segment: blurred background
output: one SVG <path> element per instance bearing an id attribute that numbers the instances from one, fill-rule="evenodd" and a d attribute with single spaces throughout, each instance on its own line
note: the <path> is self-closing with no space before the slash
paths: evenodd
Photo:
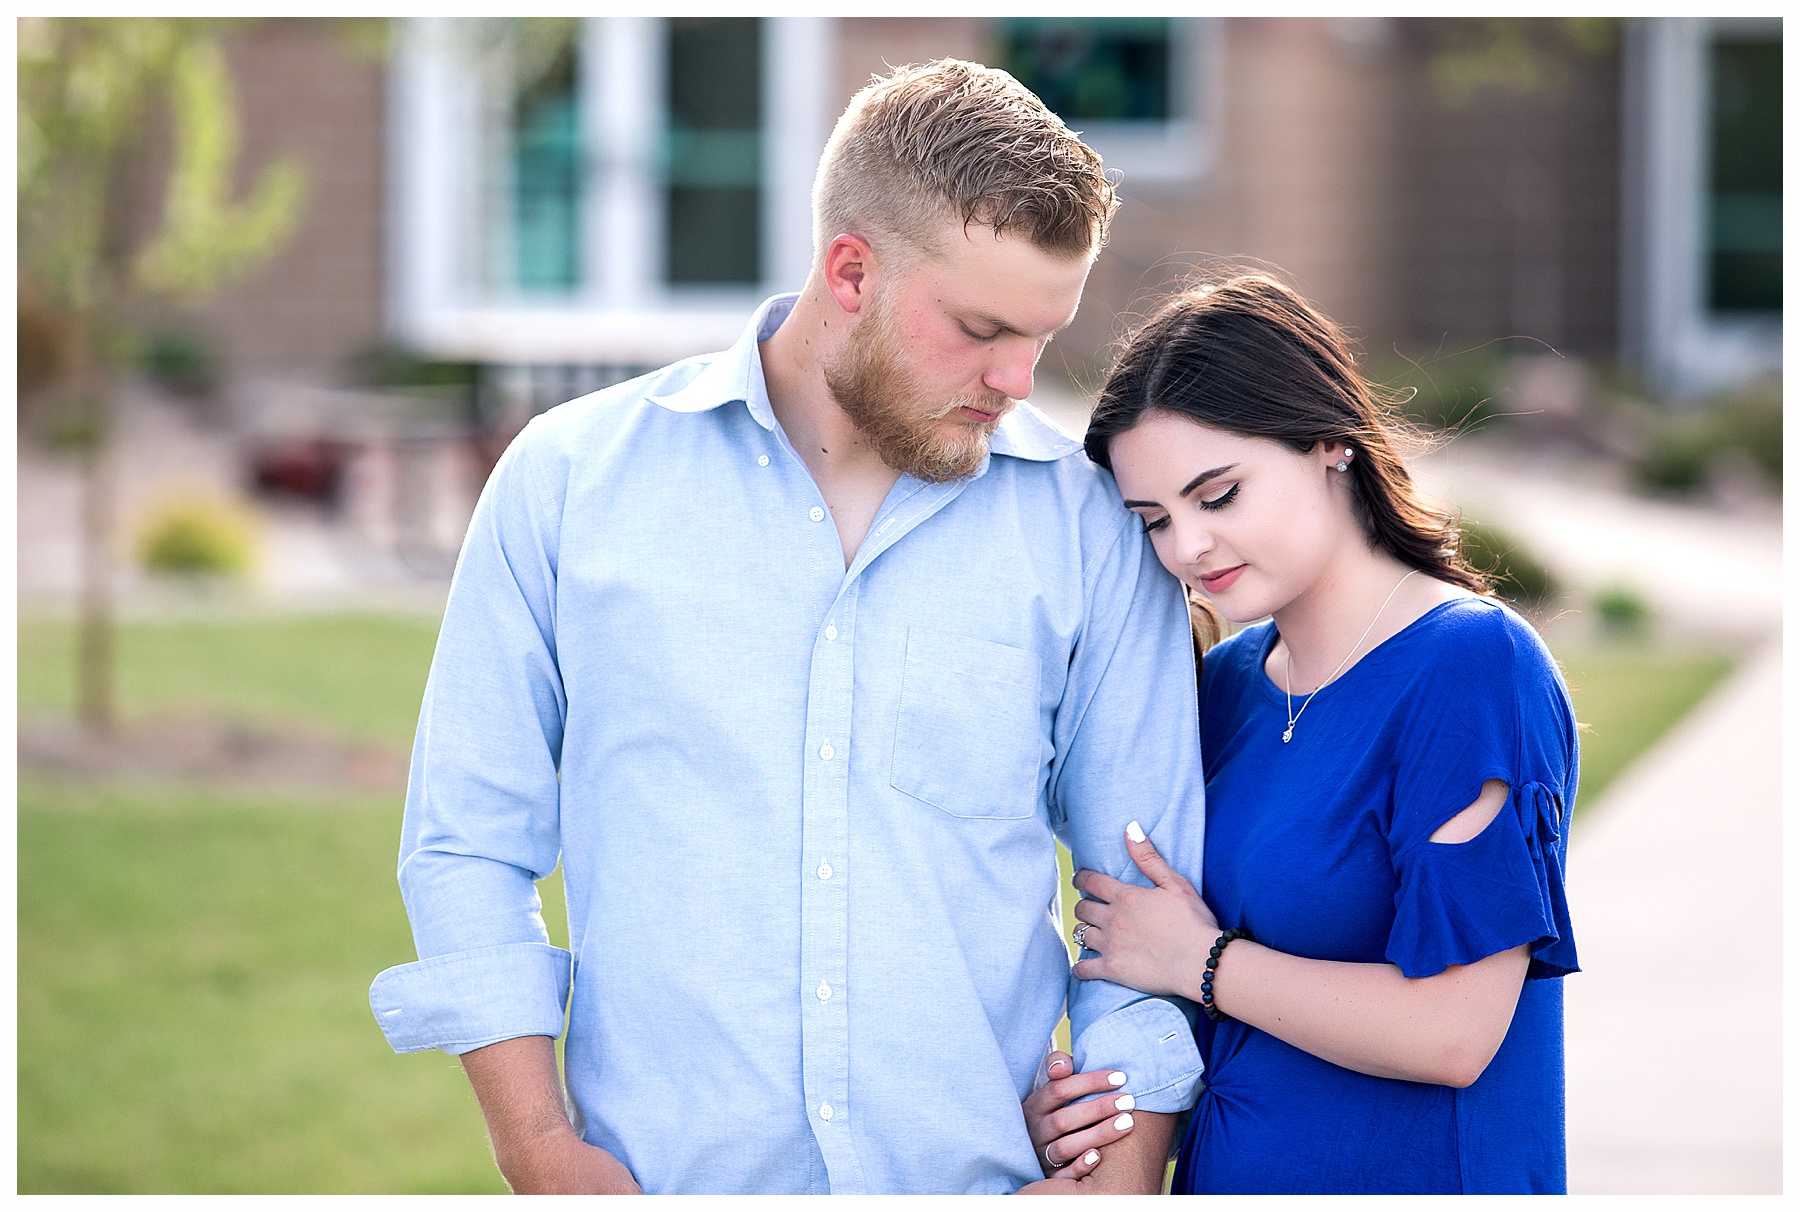
<path id="1" fill-rule="evenodd" d="M 451 569 L 476 495 L 500 451 L 535 412 L 735 338 L 759 299 L 802 282 L 810 255 L 809 184 L 830 124 L 873 71 L 946 54 L 1007 67 L 1121 171 L 1124 202 L 1073 329 L 1051 347 L 1033 400 L 1078 434 L 1116 338 L 1188 272 L 1226 260 L 1275 268 L 1359 336 L 1366 372 L 1394 389 L 1421 435 L 1414 474 L 1464 510 L 1470 552 L 1551 641 L 1586 727 L 1570 872 L 1585 973 L 1568 980 L 1571 1180 L 1573 1191 L 1780 1190 L 1781 26 L 1775 19 L 582 18 L 578 19 L 21 19 L 19 23 L 19 1188 L 27 1192 L 503 1190 L 456 1059 L 390 1054 L 366 1006 L 368 980 L 414 955 L 393 875 L 409 742 Z M 1657 974 L 1690 943 L 1720 957 L 1717 1055 L 1684 1056 Z M 543 886 L 552 937 L 567 938 L 555 876 Z"/>

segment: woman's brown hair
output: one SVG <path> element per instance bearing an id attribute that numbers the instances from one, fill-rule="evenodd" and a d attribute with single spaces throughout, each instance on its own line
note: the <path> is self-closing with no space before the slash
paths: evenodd
<path id="1" fill-rule="evenodd" d="M 1264 273 L 1243 273 L 1183 290 L 1128 339 L 1101 392 L 1084 439 L 1089 457 L 1111 471 L 1110 441 L 1153 412 L 1164 412 L 1243 436 L 1274 440 L 1301 454 L 1325 442 L 1354 450 L 1347 474 L 1358 519 L 1371 545 L 1441 581 L 1486 595 L 1491 583 L 1462 558 L 1460 517 L 1420 495 L 1398 450 L 1407 428 L 1382 403 L 1357 368 L 1348 338 L 1339 326 L 1286 285 Z M 1210 604 L 1193 596 L 1197 645 L 1203 649 L 1217 639 L 1222 621 Z"/>

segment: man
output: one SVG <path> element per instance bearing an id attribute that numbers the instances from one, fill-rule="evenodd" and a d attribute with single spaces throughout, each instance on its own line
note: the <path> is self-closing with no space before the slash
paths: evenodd
<path id="1" fill-rule="evenodd" d="M 942 61 L 896 71 L 858 94 L 833 133 L 815 183 L 815 262 L 803 292 L 767 301 L 737 345 L 558 407 L 531 423 L 498 464 L 471 523 L 439 638 L 415 744 L 399 875 L 421 960 L 378 976 L 370 1000 L 394 1047 L 461 1054 L 506 1179 L 517 1191 L 804 1192 L 1156 1190 L 1177 1112 L 1192 1104 L 1201 1062 L 1181 1008 L 1101 981 L 1073 986 L 1056 918 L 1055 836 L 1086 866 L 1137 879 L 1121 835 L 1137 818 L 1178 868 L 1199 870 L 1202 788 L 1185 605 L 1104 474 L 1023 400 L 1045 343 L 1071 320 L 1116 201 L 1097 157 L 1009 75 L 970 63 Z M 1137 1123 L 1080 1182 L 1046 1180 L 1019 1110 L 1068 996 L 1078 1068 L 1124 1072 Z M 548 945 L 535 888 L 561 856 L 574 955 Z M 568 1005 L 567 1112 L 552 1050 Z"/>

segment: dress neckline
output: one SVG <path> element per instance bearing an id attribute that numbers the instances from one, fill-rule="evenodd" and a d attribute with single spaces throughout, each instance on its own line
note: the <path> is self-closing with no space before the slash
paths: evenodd
<path id="1" fill-rule="evenodd" d="M 1313 696 L 1323 695 L 1348 681 L 1375 656 L 1402 639 L 1445 610 L 1469 602 L 1485 602 L 1497 605 L 1495 600 L 1472 594 L 1441 602 L 1431 607 L 1390 636 L 1378 643 L 1341 673 L 1336 679 L 1312 692 Z M 1280 635 L 1278 628 L 1271 617 L 1268 623 L 1268 631 L 1258 649 L 1256 665 L 1257 679 L 1266 698 L 1273 702 L 1285 701 L 1285 691 L 1268 676 L 1266 665 L 1269 656 Z"/>

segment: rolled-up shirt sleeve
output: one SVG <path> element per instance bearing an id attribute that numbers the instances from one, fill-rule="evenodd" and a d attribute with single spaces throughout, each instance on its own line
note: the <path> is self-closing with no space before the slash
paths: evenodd
<path id="1" fill-rule="evenodd" d="M 560 848 L 558 771 L 566 705 L 555 645 L 557 511 L 549 507 L 530 462 L 533 431 L 530 426 L 503 456 L 481 494 L 457 565 L 422 704 L 412 757 L 398 873 L 419 959 L 377 975 L 370 992 L 373 1013 L 396 1052 L 440 1049 L 455 1054 L 522 1035 L 561 1036 L 571 980 L 570 952 L 550 945 L 535 884 L 555 870 Z"/>
<path id="2" fill-rule="evenodd" d="M 1071 851 L 1076 865 L 1147 886 L 1125 847 L 1124 828 L 1136 819 L 1170 865 L 1200 886 L 1205 801 L 1192 643 L 1182 587 L 1159 564 L 1131 518 L 1127 518 L 1091 579 L 1085 623 L 1075 648 L 1062 706 L 1058 711 L 1052 797 L 1059 835 Z M 1123 1070 L 1139 1109 L 1175 1113 L 1193 1105 L 1203 1067 L 1192 1029 L 1193 1007 L 1183 999 L 1152 997 L 1110 982 L 1077 980 L 1071 973 L 1068 1003 L 1076 1071 Z"/>

